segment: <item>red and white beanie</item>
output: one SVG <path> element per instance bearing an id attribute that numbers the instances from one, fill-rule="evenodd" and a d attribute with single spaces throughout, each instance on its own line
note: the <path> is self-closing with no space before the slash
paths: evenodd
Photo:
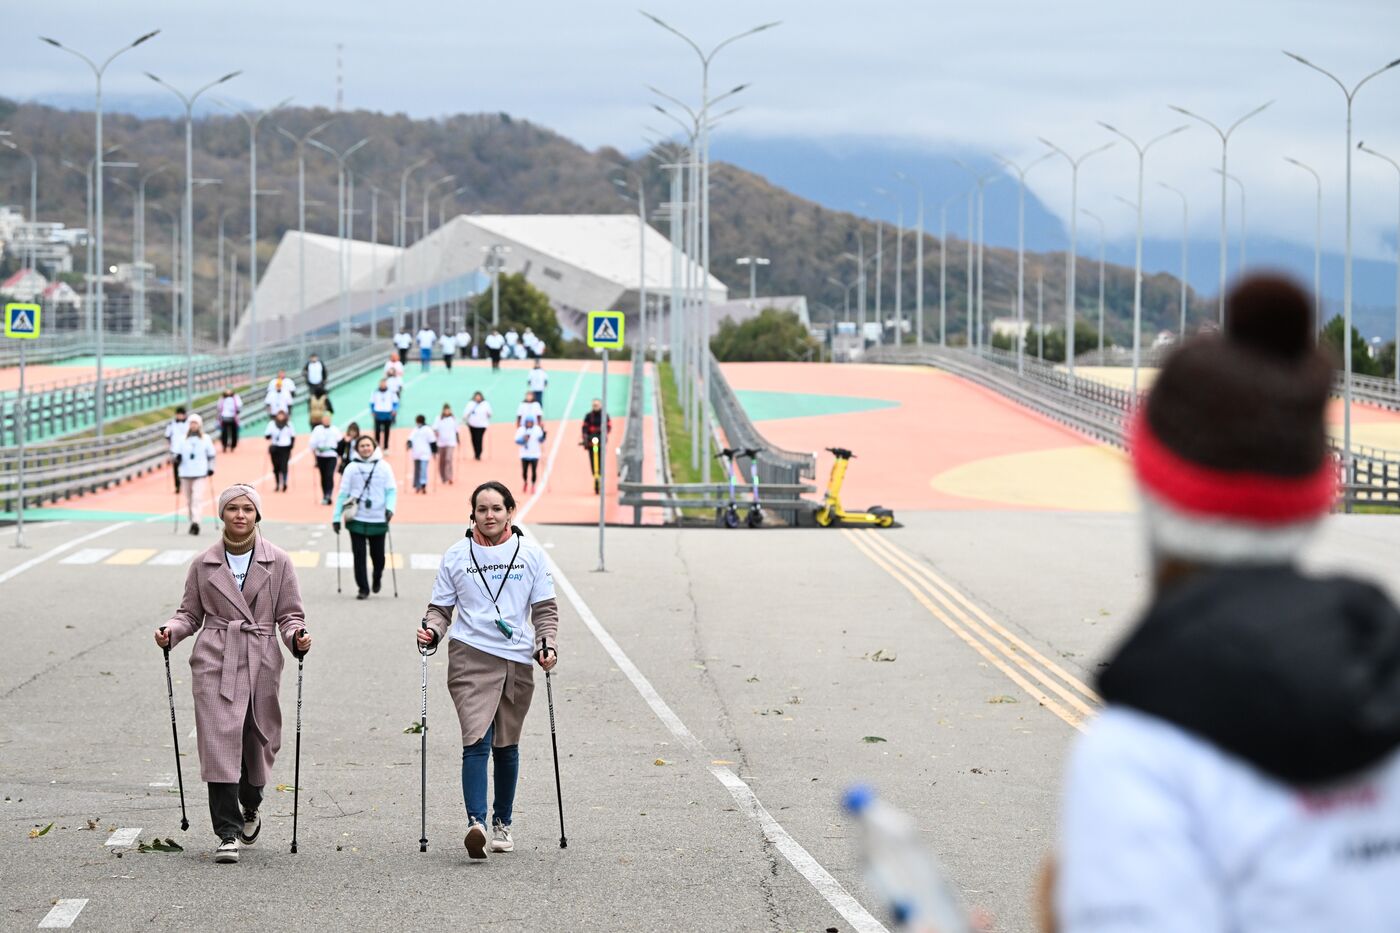
<path id="1" fill-rule="evenodd" d="M 1276 563 L 1291 560 L 1336 499 L 1338 472 L 1327 443 L 1325 413 L 1332 386 L 1333 363 L 1315 346 L 1311 299 L 1289 280 L 1272 274 L 1244 279 L 1227 297 L 1225 330 L 1188 341 L 1169 357 L 1144 406 L 1135 413 L 1130 430 L 1130 448 L 1151 546 L 1156 554 L 1207 564 Z"/>

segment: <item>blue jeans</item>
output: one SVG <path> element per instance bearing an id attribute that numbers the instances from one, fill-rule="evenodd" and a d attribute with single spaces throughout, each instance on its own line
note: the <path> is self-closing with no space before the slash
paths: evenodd
<path id="1" fill-rule="evenodd" d="M 462 771 L 463 795 L 469 818 L 486 824 L 487 792 L 487 756 L 492 756 L 494 764 L 495 797 L 492 810 L 495 820 L 509 826 L 512 820 L 513 807 L 519 771 L 519 756 L 518 745 L 491 748 L 491 743 L 494 731 L 494 723 L 479 741 L 463 748 Z"/>
<path id="2" fill-rule="evenodd" d="M 420 356 L 423 372 L 427 372 L 430 368 L 432 352 L 430 348 L 420 348 Z"/>
<path id="3" fill-rule="evenodd" d="M 429 460 L 413 460 L 414 472 L 414 478 L 413 485 L 415 489 L 426 487 L 428 483 L 429 465 Z"/>

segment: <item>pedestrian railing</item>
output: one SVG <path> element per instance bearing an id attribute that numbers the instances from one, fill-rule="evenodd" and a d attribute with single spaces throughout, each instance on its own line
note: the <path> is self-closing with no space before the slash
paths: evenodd
<path id="1" fill-rule="evenodd" d="M 100 437 L 69 438 L 25 446 L 24 502 L 27 509 L 106 489 L 141 475 L 170 462 L 164 422 Z M 328 388 L 333 389 L 379 367 L 384 349 L 377 344 L 368 344 L 347 355 L 332 360 Z M 0 449 L 0 511 L 14 511 L 17 497 L 19 456 L 17 448 L 8 445 Z M 267 420 L 266 410 L 257 403 L 249 405 L 242 420 L 243 428 L 253 428 Z M 213 402 L 198 409 L 206 424 L 217 425 L 217 406 Z M 299 386 L 298 397 L 304 397 L 305 387 Z"/>
<path id="2" fill-rule="evenodd" d="M 639 526 L 643 509 L 654 508 L 678 511 L 685 509 L 707 509 L 722 510 L 730 504 L 730 488 L 727 481 L 723 483 L 680 483 L 650 484 L 635 482 L 619 482 L 619 504 L 634 509 L 633 524 Z M 790 524 L 798 524 L 798 513 L 809 513 L 817 510 L 822 503 L 801 498 L 805 494 L 815 492 L 815 486 L 800 484 L 761 484 L 758 502 L 763 511 L 780 515 Z M 752 495 L 744 495 L 732 500 L 739 509 L 745 510 L 753 504 Z"/>
<path id="3" fill-rule="evenodd" d="M 91 380 L 72 385 L 46 388 L 25 393 L 25 443 L 60 437 L 91 428 L 96 422 L 97 384 Z M 188 392 L 189 368 L 185 364 L 141 370 L 105 379 L 104 417 L 110 421 L 185 402 Z M 233 385 L 247 385 L 252 360 L 246 355 L 196 359 L 194 366 L 194 390 L 197 398 Z M 306 359 L 299 345 L 285 344 L 262 349 L 258 358 L 259 376 L 270 376 L 281 370 L 297 373 Z M 0 447 L 18 444 L 18 393 L 0 392 Z M 339 343 L 335 338 L 308 342 L 305 353 L 318 353 L 330 364 L 338 353 Z M 357 339 L 356 347 L 365 344 Z"/>
<path id="4" fill-rule="evenodd" d="M 38 364 L 96 355 L 96 345 L 93 336 L 79 333 L 55 334 L 46 329 L 42 339 L 31 342 L 25 349 L 26 362 Z M 186 342 L 181 338 L 168 336 L 140 336 L 128 334 L 106 334 L 103 343 L 103 355 L 138 355 L 161 354 L 182 355 L 187 352 Z M 0 366 L 18 365 L 19 354 L 18 346 L 0 345 Z M 218 352 L 217 345 L 198 338 L 194 343 L 194 351 L 201 354 Z"/>
<path id="5" fill-rule="evenodd" d="M 645 374 L 645 361 L 634 357 L 632 364 L 626 426 L 619 454 L 618 476 L 621 481 L 638 481 L 641 477 L 643 468 L 645 428 L 643 423 L 644 401 L 647 382 Z"/>
<path id="6" fill-rule="evenodd" d="M 1126 449 L 1126 422 L 1133 408 L 1131 392 L 1076 376 L 1071 387 L 1067 374 L 1037 360 L 1027 359 L 1023 374 L 1017 374 L 1014 354 L 997 351 L 977 352 L 950 348 L 926 347 L 879 348 L 867 352 L 864 360 L 876 363 L 920 363 L 941 368 L 990 389 L 1101 442 Z M 1340 503 L 1344 505 L 1359 504 L 1400 506 L 1400 452 L 1352 444 L 1350 476 L 1342 476 Z M 1340 466 L 1342 451 L 1334 439 L 1329 442 Z"/>

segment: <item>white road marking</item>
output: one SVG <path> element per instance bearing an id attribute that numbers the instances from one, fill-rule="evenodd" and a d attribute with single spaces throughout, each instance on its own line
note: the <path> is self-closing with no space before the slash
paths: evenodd
<path id="1" fill-rule="evenodd" d="M 60 563 L 66 565 L 84 565 L 97 563 L 114 553 L 116 549 L 106 548 L 84 548 L 62 559 Z"/>
<path id="2" fill-rule="evenodd" d="M 745 781 L 726 766 L 708 764 L 707 769 L 729 792 L 742 811 L 759 825 L 765 837 L 817 891 L 859 933 L 888 933 L 887 929 L 872 915 L 799 843 L 772 816 Z M 712 762 L 715 758 L 667 704 L 592 612 L 557 564 L 550 558 L 554 581 L 594 636 L 663 724 L 700 762 Z"/>
<path id="3" fill-rule="evenodd" d="M 70 524 L 70 520 L 63 520 L 51 521 L 42 520 L 38 521 L 31 521 L 30 526 L 31 530 L 37 526 L 41 525 L 45 527 L 55 527 Z M 17 526 L 12 526 L 0 532 L 0 535 L 17 534 Z"/>
<path id="4" fill-rule="evenodd" d="M 197 739 L 197 727 L 190 731 L 188 738 L 191 739 Z"/>
<path id="5" fill-rule="evenodd" d="M 161 552 L 147 561 L 147 565 L 170 566 L 183 566 L 187 564 L 197 555 L 202 552 L 197 550 L 175 549 L 169 549 Z"/>
<path id="6" fill-rule="evenodd" d="M 410 569 L 436 571 L 440 565 L 441 555 L 428 553 L 412 553 L 410 556 Z"/>
<path id="7" fill-rule="evenodd" d="M 327 552 L 325 556 L 325 567 L 330 568 L 353 568 L 353 555 L 348 553 L 332 552 Z"/>
<path id="8" fill-rule="evenodd" d="M 0 583 L 4 583 L 33 567 L 43 563 L 49 559 L 74 547 L 133 524 L 131 521 L 122 521 L 56 546 L 48 551 L 25 562 L 0 575 Z"/>
<path id="9" fill-rule="evenodd" d="M 37 928 L 68 928 L 73 924 L 88 902 L 86 898 L 78 899 L 59 899 L 39 923 Z"/>
<path id="10" fill-rule="evenodd" d="M 129 847 L 138 840 L 141 832 L 141 827 L 120 828 L 111 833 L 103 845 L 110 847 Z"/>
<path id="11" fill-rule="evenodd" d="M 543 493 L 547 489 L 552 470 L 563 440 L 564 428 L 568 421 L 568 414 L 572 410 L 582 384 L 584 376 L 590 371 L 592 363 L 588 362 L 578 372 L 578 376 L 564 408 L 564 414 L 559 421 L 554 441 L 546 461 L 543 475 L 530 499 L 523 505 L 517 514 L 517 521 L 523 524 L 525 518 Z"/>

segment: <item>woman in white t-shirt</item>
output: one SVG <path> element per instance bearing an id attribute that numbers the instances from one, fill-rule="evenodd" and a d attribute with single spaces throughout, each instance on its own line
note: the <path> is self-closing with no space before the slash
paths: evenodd
<path id="1" fill-rule="evenodd" d="M 288 413 L 284 411 L 276 414 L 273 420 L 269 422 L 265 430 L 265 436 L 269 442 L 269 450 L 276 491 L 287 491 L 289 464 L 295 438 L 295 431 L 288 418 Z"/>
<path id="2" fill-rule="evenodd" d="M 446 369 L 450 371 L 452 367 L 452 363 L 457 349 L 457 343 L 455 335 L 445 329 L 445 332 L 439 337 L 438 341 L 441 354 L 443 358 Z"/>
<path id="3" fill-rule="evenodd" d="M 455 417 L 449 404 L 444 404 L 440 417 L 433 425 L 437 440 L 437 456 L 440 478 L 443 483 L 449 485 L 454 484 L 454 462 L 459 440 L 459 433 Z"/>
<path id="4" fill-rule="evenodd" d="M 533 486 L 537 486 L 538 463 L 541 455 L 544 432 L 532 416 L 526 416 L 515 434 L 515 442 L 519 447 L 522 472 L 522 492 L 529 492 Z"/>
<path id="5" fill-rule="evenodd" d="M 177 450 L 177 469 L 187 500 L 187 510 L 190 522 L 189 535 L 199 535 L 200 528 L 196 511 L 196 499 L 205 486 L 205 479 L 214 474 L 215 452 L 213 441 L 202 430 L 202 419 L 197 415 L 192 415 L 188 418 L 186 435 L 180 440 Z"/>
<path id="6" fill-rule="evenodd" d="M 548 674 L 557 662 L 556 642 L 558 613 L 548 559 L 540 546 L 511 524 L 517 503 L 505 485 L 492 481 L 478 486 L 471 496 L 473 524 L 466 537 L 451 546 L 443 556 L 427 611 L 417 635 L 418 650 L 429 653 L 447 636 L 449 651 L 447 685 L 458 714 L 463 743 L 462 784 L 469 825 L 464 842 L 471 859 L 484 859 L 490 852 L 513 852 L 512 823 L 514 798 L 519 774 L 519 743 L 534 687 L 532 661 Z M 486 826 L 488 757 L 494 759 L 494 797 L 489 838 Z"/>
<path id="7" fill-rule="evenodd" d="M 229 388 L 225 388 L 217 405 L 217 410 L 220 421 L 220 439 L 223 452 L 228 452 L 236 449 L 239 435 L 242 397 Z"/>
<path id="8" fill-rule="evenodd" d="M 526 417 L 531 417 L 539 424 L 543 424 L 543 410 L 533 391 L 526 391 L 523 402 L 518 406 L 516 422 L 518 428 Z"/>
<path id="9" fill-rule="evenodd" d="M 413 488 L 416 493 L 426 494 L 428 485 L 429 465 L 437 448 L 436 433 L 433 428 L 427 426 L 425 416 L 420 414 L 415 417 L 415 427 L 407 441 L 407 445 L 413 465 Z"/>
<path id="10" fill-rule="evenodd" d="M 480 461 L 482 457 L 484 436 L 491 423 L 492 417 L 492 407 L 481 392 L 477 390 L 468 404 L 463 419 L 469 429 L 475 460 Z"/>

